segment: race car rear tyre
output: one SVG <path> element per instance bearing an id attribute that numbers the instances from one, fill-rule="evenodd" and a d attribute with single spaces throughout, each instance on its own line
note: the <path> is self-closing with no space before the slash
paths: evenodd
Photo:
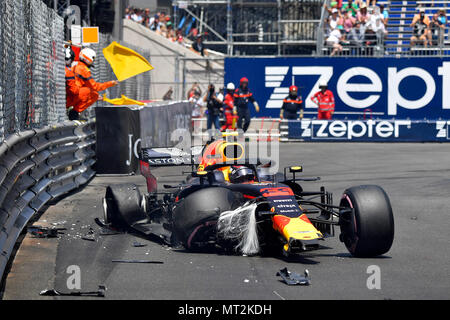
<path id="1" fill-rule="evenodd" d="M 341 231 L 340 239 L 344 242 L 347 248 L 352 255 L 356 257 L 374 257 L 388 252 L 392 245 L 394 236 L 394 222 L 392 209 L 389 198 L 385 192 L 381 187 L 374 185 L 365 185 L 348 188 L 344 193 L 340 203 L 341 207 L 353 208 L 353 214 L 351 211 L 343 212 L 339 220 Z"/>
<path id="2" fill-rule="evenodd" d="M 208 187 L 194 192 L 186 197 L 180 200 L 174 210 L 173 215 L 174 232 L 176 239 L 182 243 L 186 248 L 191 249 L 195 247 L 195 243 L 206 239 L 207 235 L 210 235 L 210 231 L 215 228 L 220 213 L 229 210 L 236 208 L 239 204 L 233 192 L 225 188 L 219 187 Z"/>
<path id="3" fill-rule="evenodd" d="M 143 198 L 137 186 L 133 184 L 120 184 L 107 187 L 105 197 L 103 200 L 104 216 L 105 223 L 108 224 L 119 227 L 128 227 L 141 220 L 146 219 L 145 208 L 143 205 Z"/>

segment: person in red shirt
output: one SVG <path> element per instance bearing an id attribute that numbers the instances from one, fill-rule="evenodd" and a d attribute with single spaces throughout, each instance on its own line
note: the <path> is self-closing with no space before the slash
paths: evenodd
<path id="1" fill-rule="evenodd" d="M 228 83 L 226 88 L 227 92 L 224 99 L 223 111 L 225 119 L 225 124 L 221 127 L 221 131 L 230 130 L 236 129 L 233 126 L 233 119 L 237 118 L 237 113 L 236 109 L 234 105 L 234 98 L 233 96 L 235 88 L 234 84 L 230 82 L 231 83 Z"/>
<path id="2" fill-rule="evenodd" d="M 310 99 L 318 105 L 318 120 L 331 120 L 333 114 L 335 110 L 335 101 L 333 93 L 327 89 L 328 87 L 327 83 L 321 82 L 319 85 L 320 90 Z"/>

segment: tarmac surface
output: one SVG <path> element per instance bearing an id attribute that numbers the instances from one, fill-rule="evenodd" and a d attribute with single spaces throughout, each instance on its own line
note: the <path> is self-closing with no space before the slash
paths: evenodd
<path id="1" fill-rule="evenodd" d="M 280 257 L 251 257 L 222 255 L 214 253 L 193 253 L 173 249 L 132 234 L 99 235 L 100 231 L 93 218 L 102 217 L 101 199 L 108 184 L 134 182 L 145 191 L 145 180 L 142 176 L 119 177 L 96 177 L 85 187 L 72 193 L 49 207 L 34 225 L 50 225 L 54 223 L 67 229 L 58 239 L 39 239 L 26 235 L 17 253 L 4 287 L 3 299 L 68 299 L 64 297 L 44 297 L 39 295 L 40 290 L 54 288 L 68 293 L 67 283 L 71 281 L 68 267 L 74 265 L 80 267 L 81 291 L 93 291 L 100 285 L 107 286 L 106 299 L 272 299 L 449 299 L 450 287 L 450 147 L 446 144 L 427 144 L 303 143 L 280 143 L 280 167 L 302 164 L 305 176 L 322 176 L 321 182 L 305 182 L 304 189 L 314 190 L 323 185 L 334 194 L 334 202 L 338 202 L 346 187 L 363 184 L 377 184 L 384 188 L 392 201 L 395 223 L 395 239 L 391 249 L 385 256 L 365 259 L 353 258 L 337 237 L 326 239 L 321 250 L 304 253 L 294 259 L 286 260 Z M 312 279 L 310 286 L 286 286 L 275 274 L 284 267 L 299 274 L 308 269 Z M 178 169 L 157 169 L 158 183 L 173 183 L 182 179 L 173 176 Z M 373 264 L 380 268 L 381 289 L 368 289 L 367 283 Z M 116 259 L 134 259 L 160 261 L 164 264 L 138 264 L 112 263 Z M 80 238 L 89 234 L 90 227 L 93 231 L 95 242 Z M 133 247 L 134 240 L 146 244 L 142 247 Z M 334 231 L 339 235 L 339 227 Z"/>

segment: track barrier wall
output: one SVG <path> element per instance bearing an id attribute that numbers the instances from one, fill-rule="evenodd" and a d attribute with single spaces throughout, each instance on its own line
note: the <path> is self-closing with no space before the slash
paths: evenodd
<path id="1" fill-rule="evenodd" d="M 98 174 L 132 174 L 139 172 L 138 163 L 138 156 L 140 147 L 170 147 L 175 145 L 178 141 L 172 141 L 179 138 L 172 135 L 176 133 L 176 129 L 183 129 L 188 132 L 192 133 L 192 126 L 191 117 L 193 105 L 187 102 L 175 102 L 167 104 L 161 105 L 154 104 L 144 107 L 121 106 L 109 107 L 98 107 L 95 109 L 97 122 L 97 148 L 96 152 L 98 161 L 96 167 Z"/>
<path id="2" fill-rule="evenodd" d="M 335 120 L 318 120 L 309 119 L 301 121 L 297 120 L 283 121 L 280 125 L 281 137 L 281 141 L 329 142 L 450 142 L 450 121 L 444 120 L 427 121 L 409 120 Z"/>
<path id="3" fill-rule="evenodd" d="M 4 272 L 15 243 L 23 229 L 31 218 L 50 201 L 87 183 L 96 174 L 92 167 L 95 163 L 95 146 L 96 142 L 94 121 L 81 124 L 74 122 L 64 122 L 58 125 L 25 131 L 11 135 L 0 146 L 0 277 Z"/>

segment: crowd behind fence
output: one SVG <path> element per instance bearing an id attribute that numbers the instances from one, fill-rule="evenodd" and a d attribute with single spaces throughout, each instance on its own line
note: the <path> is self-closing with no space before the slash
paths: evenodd
<path id="1" fill-rule="evenodd" d="M 64 62 L 64 20 L 54 10 L 50 9 L 40 0 L 1 0 L 0 5 L 0 138 L 1 142 L 11 134 L 28 129 L 41 127 L 63 121 L 65 117 L 65 85 Z"/>

